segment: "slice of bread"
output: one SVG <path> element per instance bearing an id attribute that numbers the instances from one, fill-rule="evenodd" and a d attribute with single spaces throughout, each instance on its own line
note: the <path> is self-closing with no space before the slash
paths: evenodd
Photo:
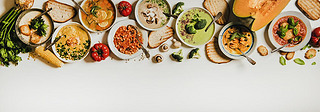
<path id="1" fill-rule="evenodd" d="M 318 20 L 320 17 L 320 1 L 318 0 L 298 0 L 297 3 L 299 9 L 309 18 L 313 20 Z"/>
<path id="2" fill-rule="evenodd" d="M 45 2 L 44 6 L 45 10 L 49 10 L 51 7 L 52 9 L 48 14 L 52 17 L 53 21 L 61 23 L 66 22 L 73 18 L 76 14 L 76 12 L 75 8 L 69 5 L 55 1 L 56 0 L 47 0 L 49 1 Z"/>
<path id="3" fill-rule="evenodd" d="M 220 12 L 222 13 L 222 17 L 220 18 L 216 21 L 218 24 L 223 25 L 227 23 L 228 23 L 229 13 L 230 13 L 228 4 L 226 0 L 205 0 L 203 4 L 206 9 L 214 16 L 215 16 Z"/>
<path id="4" fill-rule="evenodd" d="M 211 40 L 210 42 L 206 44 L 206 54 L 209 60 L 213 62 L 218 64 L 227 63 L 231 61 L 232 59 L 229 58 L 225 56 L 222 52 L 223 51 L 220 51 L 217 40 L 217 38 L 214 38 L 212 42 Z"/>
<path id="5" fill-rule="evenodd" d="M 173 37 L 173 28 L 168 26 L 165 27 L 161 29 L 156 31 L 152 31 L 149 35 L 148 42 L 150 48 L 155 48 L 159 46 L 170 38 Z"/>

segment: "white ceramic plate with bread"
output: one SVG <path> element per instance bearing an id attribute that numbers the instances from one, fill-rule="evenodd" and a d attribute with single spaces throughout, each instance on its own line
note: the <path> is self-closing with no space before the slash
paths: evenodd
<path id="1" fill-rule="evenodd" d="M 119 28 L 123 26 L 134 25 L 132 26 L 137 26 L 137 23 L 133 20 L 122 20 L 124 21 L 120 21 L 115 24 L 110 30 L 107 41 L 108 41 L 108 43 L 109 47 L 113 54 L 114 54 L 118 57 L 122 59 L 130 59 L 138 56 L 142 54 L 143 53 L 142 49 L 140 49 L 136 52 L 132 54 L 125 54 L 119 51 L 116 47 L 114 42 L 115 36 L 116 33 Z M 148 32 L 145 30 L 141 28 L 137 27 L 140 31 L 141 32 L 143 41 L 142 42 L 144 47 L 146 48 L 148 44 L 147 45 L 148 41 Z"/>

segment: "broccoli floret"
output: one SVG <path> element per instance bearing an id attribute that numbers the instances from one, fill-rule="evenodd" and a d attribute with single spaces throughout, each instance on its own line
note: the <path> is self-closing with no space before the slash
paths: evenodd
<path id="1" fill-rule="evenodd" d="M 200 30 L 198 29 L 202 29 L 206 26 L 207 22 L 206 19 L 202 19 L 198 21 L 194 26 L 195 29 Z"/>
<path id="2" fill-rule="evenodd" d="M 181 50 L 178 51 L 180 52 L 174 52 L 171 54 L 172 58 L 178 61 L 178 62 L 182 62 L 183 58 L 182 54 L 183 56 L 182 52 L 182 48 Z"/>
<path id="3" fill-rule="evenodd" d="M 186 32 L 189 34 L 193 34 L 197 33 L 197 32 L 193 25 L 190 25 L 188 24 L 184 27 L 186 28 Z"/>
<path id="4" fill-rule="evenodd" d="M 188 56 L 189 59 L 194 58 L 199 59 L 201 57 L 199 53 L 199 48 L 194 48 L 196 49 L 191 50 Z"/>
<path id="5" fill-rule="evenodd" d="M 178 2 L 175 6 L 173 10 L 172 9 L 172 13 L 173 15 L 177 15 L 177 16 L 183 12 L 185 10 L 181 7 L 184 6 L 184 2 Z"/>

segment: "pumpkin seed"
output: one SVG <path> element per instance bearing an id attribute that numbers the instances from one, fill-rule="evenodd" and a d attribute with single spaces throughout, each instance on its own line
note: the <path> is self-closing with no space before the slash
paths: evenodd
<path id="1" fill-rule="evenodd" d="M 286 65 L 286 60 L 282 55 L 280 58 L 280 64 L 282 65 Z"/>
<path id="2" fill-rule="evenodd" d="M 300 65 L 305 65 L 305 63 L 302 59 L 298 58 L 297 58 L 293 61 L 296 63 Z"/>

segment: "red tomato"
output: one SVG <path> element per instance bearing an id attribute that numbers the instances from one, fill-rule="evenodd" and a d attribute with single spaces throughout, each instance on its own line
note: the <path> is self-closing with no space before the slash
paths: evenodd
<path id="1" fill-rule="evenodd" d="M 118 5 L 118 9 L 120 14 L 124 16 L 127 16 L 131 14 L 132 10 L 132 6 L 129 2 L 125 1 L 121 1 Z"/>
<path id="2" fill-rule="evenodd" d="M 320 27 L 319 27 L 315 29 L 314 29 L 312 33 L 313 36 L 320 37 Z"/>
<path id="3" fill-rule="evenodd" d="M 91 49 L 91 56 L 95 61 L 99 61 L 104 60 L 109 56 L 109 49 L 106 45 L 101 43 L 98 43 L 94 45 Z"/>
<path id="4" fill-rule="evenodd" d="M 311 35 L 310 45 L 311 45 L 315 47 L 319 47 L 320 46 L 320 42 L 318 37 L 312 36 Z"/>

